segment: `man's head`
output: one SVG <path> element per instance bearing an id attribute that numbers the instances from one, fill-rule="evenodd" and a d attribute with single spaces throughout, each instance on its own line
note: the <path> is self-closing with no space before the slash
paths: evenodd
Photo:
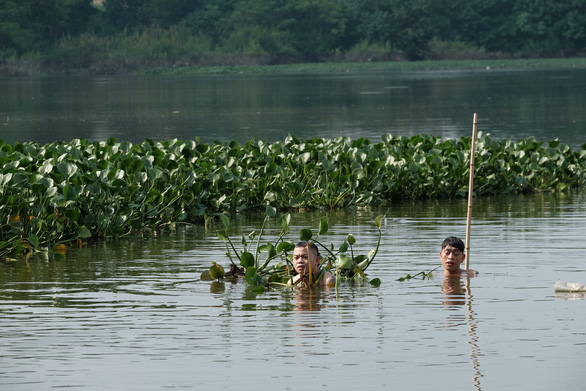
<path id="1" fill-rule="evenodd" d="M 460 266 L 465 259 L 465 246 L 461 239 L 454 237 L 448 237 L 443 241 L 442 245 L 442 249 L 440 253 L 440 258 L 446 274 L 458 274 L 462 273 Z"/>
<path id="2" fill-rule="evenodd" d="M 312 269 L 312 273 L 317 272 L 318 268 L 319 256 L 319 251 L 317 247 L 314 243 L 308 242 L 303 241 L 296 244 L 294 249 L 293 256 L 293 265 L 298 274 L 307 274 L 309 271 L 309 265 L 311 264 Z M 308 255 L 308 246 L 310 250 Z"/>

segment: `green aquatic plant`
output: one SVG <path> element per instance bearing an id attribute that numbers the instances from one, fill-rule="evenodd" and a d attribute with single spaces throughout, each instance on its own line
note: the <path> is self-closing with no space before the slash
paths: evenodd
<path id="1" fill-rule="evenodd" d="M 296 244 L 284 237 L 289 233 L 290 214 L 284 214 L 277 217 L 281 230 L 275 241 L 261 244 L 264 230 L 264 226 L 268 219 L 276 217 L 276 210 L 267 205 L 263 227 L 258 234 L 254 231 L 249 234 L 248 239 L 243 235 L 241 240 L 242 250 L 238 251 L 226 231 L 230 225 L 228 217 L 224 215 L 220 218 L 225 228 L 217 231 L 218 238 L 226 244 L 226 254 L 231 263 L 230 271 L 226 274 L 226 278 L 243 278 L 252 288 L 254 292 L 264 292 L 266 288 L 272 285 L 285 285 L 296 274 L 292 262 L 292 253 Z M 355 255 L 351 245 L 357 243 L 351 233 L 337 249 L 332 243 L 328 246 L 317 239 L 328 233 L 329 225 L 325 219 L 320 219 L 319 229 L 315 237 L 312 229 L 306 228 L 299 230 L 299 241 L 312 242 L 322 249 L 323 256 L 320 261 L 320 267 L 331 271 L 336 277 L 336 288 L 339 280 L 350 281 L 367 281 L 365 271 L 372 263 L 379 249 L 382 235 L 381 228 L 383 216 L 379 216 L 374 220 L 379 232 L 377 245 L 375 249 L 369 251 L 367 255 Z M 380 285 L 380 279 L 374 279 L 369 282 L 375 286 Z M 234 260 L 234 255 L 238 259 L 239 263 Z M 256 240 L 250 244 L 249 240 Z M 350 255 L 346 254 L 350 248 Z M 260 258 L 264 258 L 262 265 Z M 212 267 L 218 264 L 214 262 Z"/>
<path id="2" fill-rule="evenodd" d="M 223 216 L 270 207 L 272 215 L 297 210 L 339 209 L 371 205 L 382 205 L 399 200 L 467 197 L 471 138 L 443 139 L 429 135 L 395 136 L 387 134 L 377 144 L 363 138 L 353 140 L 347 137 L 300 139 L 289 135 L 284 141 L 271 143 L 259 140 L 204 143 L 197 139 L 185 141 L 174 139 L 161 142 L 147 139 L 139 145 L 113 139 L 97 142 L 80 139 L 43 145 L 33 142 L 8 144 L 0 140 L 0 257 L 14 258 L 36 251 L 50 251 L 55 244 L 84 241 L 89 239 L 145 234 L 164 229 L 173 229 L 181 224 L 204 224 L 208 227 Z M 475 195 L 514 194 L 541 191 L 565 191 L 586 185 L 586 144 L 576 151 L 556 140 L 541 142 L 531 138 L 518 141 L 496 140 L 487 135 L 479 134 L 476 147 Z M 255 267 L 261 266 L 257 255 L 252 253 Z M 268 246 L 265 251 L 274 253 Z"/>
<path id="3" fill-rule="evenodd" d="M 430 279 L 433 277 L 433 272 L 442 266 L 439 266 L 427 272 L 423 271 L 419 272 L 412 275 L 408 274 L 404 276 L 397 279 L 397 281 L 403 282 L 409 280 L 414 279 L 421 276 L 422 281 L 423 280 Z"/>

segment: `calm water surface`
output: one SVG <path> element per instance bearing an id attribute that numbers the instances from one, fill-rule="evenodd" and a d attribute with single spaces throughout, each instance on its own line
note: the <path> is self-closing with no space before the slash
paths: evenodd
<path id="1" fill-rule="evenodd" d="M 583 368 L 586 354 L 586 312 L 583 294 L 554 294 L 553 285 L 558 280 L 586 283 L 586 194 L 539 194 L 528 196 L 477 199 L 475 204 L 470 257 L 471 266 L 481 272 L 479 277 L 446 282 L 438 273 L 430 280 L 395 281 L 399 277 L 433 269 L 439 262 L 440 241 L 453 233 L 464 237 L 466 204 L 463 200 L 396 204 L 385 210 L 295 214 L 292 241 L 299 228 L 317 227 L 320 217 L 329 220 L 330 231 L 322 241 L 338 243 L 349 233 L 356 235 L 358 250 L 365 252 L 376 245 L 376 229 L 372 222 L 377 213 L 386 212 L 383 245 L 368 275 L 382 279 L 381 287 L 342 285 L 339 290 L 304 292 L 279 288 L 260 295 L 252 294 L 243 283 L 201 281 L 200 275 L 214 260 L 228 266 L 224 247 L 212 231 L 196 228 L 144 239 L 100 242 L 70 251 L 65 261 L 39 257 L 26 262 L 0 263 L 0 385 L 3 390 L 89 389 L 159 390 L 164 389 L 240 390 L 275 389 L 365 389 L 522 390 L 583 389 L 586 378 Z M 236 218 L 231 234 L 234 238 L 260 227 L 258 216 Z M 274 238 L 278 228 L 271 224 L 268 238 Z"/>
<path id="2" fill-rule="evenodd" d="M 289 134 L 302 138 L 348 136 L 353 138 L 364 137 L 376 142 L 385 133 L 408 136 L 423 133 L 452 138 L 471 136 L 473 113 L 479 113 L 479 130 L 492 134 L 495 138 L 516 140 L 532 136 L 541 141 L 557 138 L 575 148 L 586 142 L 586 69 L 570 70 L 514 70 L 393 72 L 337 75 L 246 75 L 130 76 L 56 76 L 37 78 L 0 78 L 0 138 L 10 143 L 33 140 L 41 143 L 78 138 L 101 141 L 111 137 L 138 143 L 147 138 L 156 140 L 201 138 L 205 142 L 234 140 L 245 142 L 253 138 L 280 142 Z"/>

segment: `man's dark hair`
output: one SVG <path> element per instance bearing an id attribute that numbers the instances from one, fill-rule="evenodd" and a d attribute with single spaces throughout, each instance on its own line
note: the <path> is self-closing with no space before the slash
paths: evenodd
<path id="1" fill-rule="evenodd" d="M 314 243 L 305 241 L 301 241 L 296 244 L 295 247 L 298 248 L 300 247 L 307 248 L 308 245 L 308 243 L 311 251 L 315 251 L 316 255 L 319 256 L 319 250 L 317 246 Z"/>
<path id="2" fill-rule="evenodd" d="M 451 246 L 456 248 L 462 252 L 463 254 L 465 251 L 465 246 L 463 242 L 460 238 L 452 236 L 447 238 L 442 242 L 442 250 L 447 246 Z"/>

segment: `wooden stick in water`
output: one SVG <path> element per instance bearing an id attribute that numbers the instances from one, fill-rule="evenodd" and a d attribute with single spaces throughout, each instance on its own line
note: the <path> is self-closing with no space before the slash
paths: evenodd
<path id="1" fill-rule="evenodd" d="M 309 264 L 309 286 L 310 288 L 313 284 L 312 272 L 311 253 L 311 243 L 309 242 L 308 241 L 306 245 L 308 258 Z"/>
<path id="2" fill-rule="evenodd" d="M 473 120 L 473 126 L 471 146 L 471 151 L 469 181 L 468 204 L 467 216 L 465 252 L 466 252 L 465 265 L 465 270 L 469 270 L 470 250 L 470 235 L 471 221 L 472 211 L 473 189 L 474 172 L 475 158 L 475 147 L 477 135 L 477 113 L 474 113 Z"/>

